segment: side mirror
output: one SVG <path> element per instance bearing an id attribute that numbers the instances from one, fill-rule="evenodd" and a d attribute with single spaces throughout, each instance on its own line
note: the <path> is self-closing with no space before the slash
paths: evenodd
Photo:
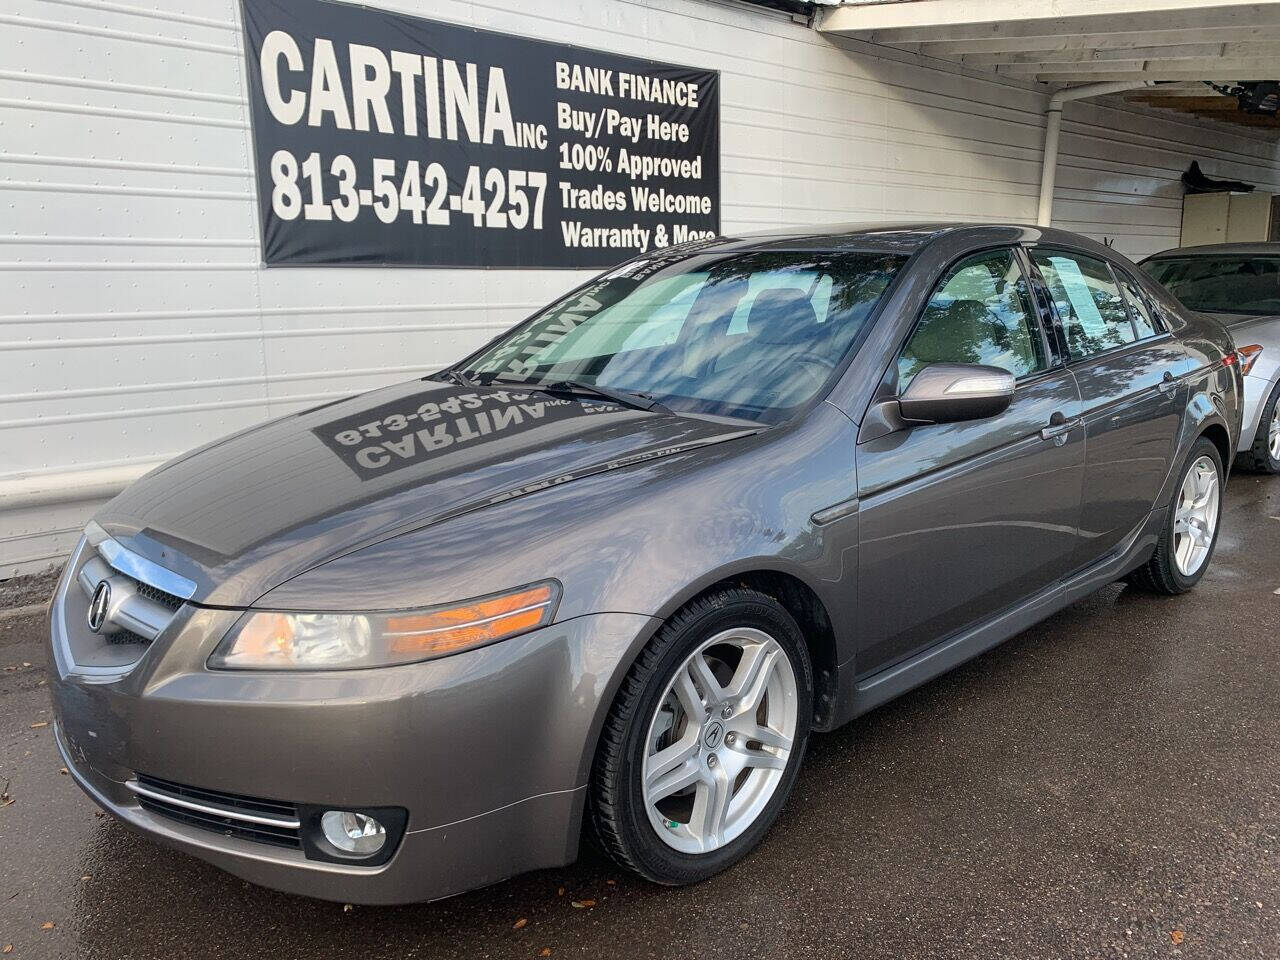
<path id="1" fill-rule="evenodd" d="M 920 423 L 946 423 L 994 417 L 1009 407 L 1015 391 L 1015 377 L 1009 371 L 993 366 L 950 363 L 933 363 L 917 372 L 906 390 L 898 399 L 901 415 L 905 421 Z"/>

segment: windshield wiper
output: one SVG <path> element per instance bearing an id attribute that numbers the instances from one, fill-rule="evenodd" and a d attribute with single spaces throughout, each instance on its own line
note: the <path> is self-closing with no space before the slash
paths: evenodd
<path id="1" fill-rule="evenodd" d="M 657 411 L 678 416 L 671 408 L 648 394 L 574 380 L 560 380 L 544 382 L 498 380 L 493 381 L 493 385 L 516 386 L 552 394 L 565 394 L 581 396 L 593 396 L 615 402 L 630 408 L 648 411 Z"/>
<path id="2" fill-rule="evenodd" d="M 473 387 L 477 385 L 473 382 L 457 369 L 452 367 L 448 367 L 438 371 L 424 379 L 443 379 L 467 387 Z"/>
<path id="3" fill-rule="evenodd" d="M 541 390 L 580 393 L 593 395 L 641 410 L 657 410 L 664 413 L 675 414 L 672 410 L 660 401 L 648 394 L 573 380 L 562 380 L 538 385 Z"/>

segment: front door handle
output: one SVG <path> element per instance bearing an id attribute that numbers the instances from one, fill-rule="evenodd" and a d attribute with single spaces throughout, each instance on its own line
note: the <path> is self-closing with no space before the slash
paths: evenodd
<path id="1" fill-rule="evenodd" d="M 1176 390 L 1178 385 L 1178 381 L 1170 371 L 1166 370 L 1163 374 L 1162 379 L 1157 388 L 1162 394 L 1169 394 Z"/>
<path id="2" fill-rule="evenodd" d="M 1040 437 L 1044 440 L 1053 440 L 1056 445 L 1062 445 L 1067 441 L 1070 431 L 1082 424 L 1081 418 L 1068 419 L 1059 411 L 1051 415 L 1049 425 L 1040 431 Z"/>

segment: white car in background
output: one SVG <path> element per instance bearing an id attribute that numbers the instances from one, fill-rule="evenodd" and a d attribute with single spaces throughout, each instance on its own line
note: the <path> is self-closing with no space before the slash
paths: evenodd
<path id="1" fill-rule="evenodd" d="M 1237 462 L 1260 472 L 1280 473 L 1280 242 L 1205 245 L 1167 250 L 1142 261 L 1140 266 L 1188 308 L 1211 315 L 1228 326 L 1236 344 L 1245 378 L 1244 413 Z"/>

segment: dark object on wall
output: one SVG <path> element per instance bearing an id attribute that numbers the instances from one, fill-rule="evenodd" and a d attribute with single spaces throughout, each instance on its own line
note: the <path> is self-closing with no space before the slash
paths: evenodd
<path id="1" fill-rule="evenodd" d="M 326 0 L 243 0 L 263 257 L 266 264 L 333 264 L 553 268 L 599 268 L 674 244 L 713 237 L 720 230 L 719 73 L 460 26 Z"/>
<path id="2" fill-rule="evenodd" d="M 1280 109 L 1280 83 L 1272 80 L 1240 83 L 1240 91 L 1237 95 L 1240 109 L 1248 113 L 1275 116 Z"/>
<path id="3" fill-rule="evenodd" d="M 1250 81 L 1233 84 L 1218 84 L 1205 80 L 1206 85 L 1222 95 L 1235 98 L 1241 112 L 1257 115 L 1275 117 L 1280 111 L 1280 81 Z"/>
<path id="4" fill-rule="evenodd" d="M 1250 192 L 1255 189 L 1254 185 L 1244 183 L 1239 181 L 1219 180 L 1208 177 L 1199 167 L 1198 161 L 1193 161 L 1183 174 L 1181 179 L 1188 193 L 1194 194 L 1220 192 Z"/>

